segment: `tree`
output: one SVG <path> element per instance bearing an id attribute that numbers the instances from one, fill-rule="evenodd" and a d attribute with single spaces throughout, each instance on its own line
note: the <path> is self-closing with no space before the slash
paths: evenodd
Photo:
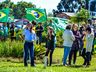
<path id="1" fill-rule="evenodd" d="M 90 15 L 88 10 L 82 8 L 80 11 L 75 14 L 75 16 L 71 17 L 71 22 L 78 23 L 82 23 L 83 22 L 87 23 L 88 19 L 89 19 Z"/>
<path id="2" fill-rule="evenodd" d="M 53 14 L 49 12 L 48 15 L 48 17 L 53 17 Z"/>
<path id="3" fill-rule="evenodd" d="M 82 0 L 61 0 L 60 3 L 58 3 L 57 7 L 58 11 L 63 10 L 65 12 L 77 12 L 79 9 L 80 11 L 80 9 L 82 6 Z"/>
<path id="4" fill-rule="evenodd" d="M 21 1 L 22 2 L 18 2 L 16 6 L 16 7 L 13 8 L 14 12 L 14 16 L 17 16 L 14 18 L 19 18 L 20 19 L 25 17 L 26 13 L 25 7 L 26 8 L 35 8 L 36 6 L 34 4 Z"/>
<path id="5" fill-rule="evenodd" d="M 23 1 L 21 1 L 16 4 L 15 4 L 9 0 L 7 0 L 1 3 L 0 4 L 0 9 L 6 8 L 10 8 L 10 15 L 14 15 L 14 18 L 19 19 L 24 18 L 26 13 L 25 8 L 35 8 L 36 6 L 34 4 L 25 2 Z"/>

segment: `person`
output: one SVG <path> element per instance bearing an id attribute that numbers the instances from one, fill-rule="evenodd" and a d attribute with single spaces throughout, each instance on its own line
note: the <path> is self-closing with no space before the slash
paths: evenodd
<path id="1" fill-rule="evenodd" d="M 36 22 L 34 20 L 30 23 L 32 23 L 32 28 L 33 26 L 32 30 L 36 31 Z"/>
<path id="2" fill-rule="evenodd" d="M 68 25 L 66 28 L 66 29 L 63 34 L 64 44 L 63 42 L 64 50 L 63 61 L 63 65 L 66 66 L 67 66 L 67 62 L 66 62 L 70 52 L 73 42 L 75 39 L 75 38 L 71 30 L 71 25 Z"/>
<path id="3" fill-rule="evenodd" d="M 84 34 L 82 41 L 83 39 L 83 48 L 81 54 L 81 55 L 83 58 L 84 60 L 86 56 L 86 31 L 83 31 L 83 36 Z M 84 63 L 83 64 L 84 66 Z"/>
<path id="4" fill-rule="evenodd" d="M 5 22 L 3 25 L 3 26 L 4 38 L 5 41 L 8 37 L 8 28 Z"/>
<path id="5" fill-rule="evenodd" d="M 36 43 L 41 45 L 42 39 L 42 33 L 44 29 L 43 28 L 42 23 L 41 24 L 40 22 L 36 28 L 37 41 Z"/>
<path id="6" fill-rule="evenodd" d="M 83 35 L 84 27 L 82 25 L 79 30 L 81 36 L 80 41 L 80 45 L 79 52 L 79 56 L 83 55 L 82 54 L 83 44 L 84 46 L 83 41 L 84 33 Z"/>
<path id="7" fill-rule="evenodd" d="M 79 49 L 79 40 L 80 40 L 80 34 L 78 30 L 78 25 L 74 24 L 73 27 L 72 31 L 75 37 L 75 41 L 73 42 L 72 47 L 69 55 L 69 65 L 71 65 L 72 56 L 73 57 L 73 64 L 75 64 L 76 63 L 77 53 Z M 74 56 L 74 57 L 73 56 Z"/>
<path id="8" fill-rule="evenodd" d="M 0 27 L 0 41 L 4 40 L 3 39 L 3 35 L 4 31 L 3 33 L 3 28 L 1 24 Z"/>
<path id="9" fill-rule="evenodd" d="M 11 41 L 16 40 L 16 37 L 15 26 L 13 22 L 10 28 L 10 33 Z"/>
<path id="10" fill-rule="evenodd" d="M 46 50 L 44 62 L 44 67 L 48 66 L 48 55 L 50 51 L 50 61 L 49 66 L 51 66 L 52 62 L 52 55 L 54 51 L 55 47 L 55 36 L 53 28 L 49 26 L 48 29 L 48 34 L 46 38 Z"/>
<path id="11" fill-rule="evenodd" d="M 56 28 L 53 21 L 51 19 L 48 24 L 48 26 L 49 26 L 53 27 L 55 34 L 56 32 Z"/>
<path id="12" fill-rule="evenodd" d="M 28 58 L 28 53 L 29 55 L 30 54 L 31 64 L 31 66 L 35 66 L 34 61 L 34 43 L 33 43 L 36 39 L 36 35 L 34 30 L 32 30 L 32 24 L 28 23 L 30 24 L 27 24 L 26 28 L 24 30 L 23 34 L 25 39 L 24 48 L 24 66 L 28 66 L 27 62 Z M 29 52 L 30 52 L 30 53 L 29 53 Z"/>
<path id="13" fill-rule="evenodd" d="M 86 66 L 89 66 L 90 65 L 91 57 L 92 47 L 93 43 L 94 35 L 90 27 L 86 28 L 86 57 L 84 59 L 84 64 L 82 65 Z"/>

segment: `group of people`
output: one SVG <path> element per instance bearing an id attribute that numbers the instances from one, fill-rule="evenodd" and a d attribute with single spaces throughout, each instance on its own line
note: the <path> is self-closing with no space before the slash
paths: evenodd
<path id="1" fill-rule="evenodd" d="M 72 25 L 67 25 L 65 30 L 64 31 L 62 38 L 64 39 L 64 43 L 63 44 L 64 48 L 63 63 L 64 66 L 71 65 L 72 65 L 72 58 L 73 60 L 73 64 L 76 64 L 76 62 L 78 51 L 81 57 L 82 56 L 84 60 L 84 61 L 83 65 L 85 66 L 89 66 L 91 63 L 90 64 L 91 60 L 92 57 L 90 56 L 92 55 L 93 43 L 95 37 L 94 36 L 95 32 L 94 34 L 94 29 L 90 26 L 92 25 L 83 25 L 80 27 L 76 24 L 70 24 Z M 28 23 L 25 28 L 23 33 L 25 42 L 24 45 L 24 66 L 28 66 L 27 62 L 28 58 L 28 54 L 30 54 L 27 52 L 30 52 L 31 66 L 35 66 L 34 61 L 34 42 L 36 39 L 36 44 L 40 44 L 41 46 L 42 38 L 42 33 L 44 30 L 42 24 L 43 23 L 38 23 L 38 26 L 33 26 L 37 23 L 33 21 L 32 23 Z M 52 55 L 54 51 L 56 42 L 56 33 L 54 32 L 54 28 L 53 28 L 49 26 L 47 28 L 46 43 L 46 51 L 44 59 L 44 67 L 48 66 L 48 55 L 50 51 L 49 62 L 50 60 L 49 65 L 50 67 L 52 64 Z M 68 58 L 68 62 L 67 60 Z"/>
<path id="2" fill-rule="evenodd" d="M 2 27 L 0 24 L 0 40 L 6 40 L 6 39 L 8 36 L 8 26 L 7 28 L 6 23 L 4 23 Z"/>
<path id="3" fill-rule="evenodd" d="M 68 25 L 66 28 L 66 29 L 63 34 L 64 44 L 63 43 L 64 47 L 64 51 L 63 64 L 65 66 L 73 64 L 72 63 L 71 62 L 73 58 L 73 63 L 74 65 L 76 62 L 77 56 L 77 52 L 80 51 L 82 52 L 79 52 L 82 57 L 83 57 L 84 61 L 83 65 L 85 66 L 89 66 L 91 61 L 92 50 L 94 38 L 94 32 L 92 28 L 89 26 L 91 25 L 87 26 L 89 25 L 83 26 L 81 27 L 79 31 L 79 28 L 77 24 L 72 24 L 74 25 Z M 67 61 L 67 57 L 68 59 L 68 64 Z"/>
<path id="4" fill-rule="evenodd" d="M 9 37 L 11 40 L 11 41 L 16 40 L 19 39 L 17 40 L 22 40 L 22 34 L 21 36 L 22 32 L 21 33 L 22 29 L 20 28 L 16 28 L 15 24 L 13 22 L 9 24 L 5 23 L 1 23 L 0 28 L 0 41 L 6 41 Z M 9 25 L 9 26 L 8 27 L 8 25 Z"/>
<path id="5" fill-rule="evenodd" d="M 67 25 L 65 30 L 64 31 L 62 38 L 64 39 L 64 43 L 63 44 L 64 48 L 63 63 L 64 66 L 71 65 L 72 65 L 71 61 L 72 61 L 73 58 L 73 64 L 77 64 L 76 63 L 76 62 L 78 51 L 81 57 L 82 56 L 84 60 L 83 66 L 84 64 L 84 66 L 88 66 L 90 65 L 92 52 L 93 43 L 96 33 L 95 35 L 95 30 L 93 29 L 91 25 L 84 25 L 80 27 L 76 24 L 70 24 L 72 25 Z M 44 29 L 41 22 L 40 22 L 37 26 L 35 21 L 32 21 L 30 24 L 29 21 L 23 31 L 23 36 L 21 37 L 25 40 L 24 47 L 24 66 L 28 66 L 27 59 L 28 61 L 28 56 L 30 56 L 31 62 L 31 66 L 35 66 L 34 61 L 34 41 L 36 41 L 36 45 L 37 44 L 41 45 L 42 39 L 42 34 L 44 30 Z M 50 57 L 49 61 L 50 59 L 49 66 L 53 65 L 52 64 L 52 55 L 54 51 L 56 42 L 56 32 L 55 32 L 53 27 L 49 26 L 47 28 L 46 43 L 46 51 L 44 59 L 44 67 L 48 66 L 48 55 L 50 51 L 50 56 L 49 59 Z M 14 33 L 15 26 L 13 23 L 10 28 L 11 41 L 12 40 L 16 39 L 15 38 L 14 35 L 15 31 Z M 3 29 L 4 29 L 4 33 L 7 33 L 5 34 L 4 35 L 4 39 L 5 37 L 5 40 L 8 35 L 8 31 L 9 31 L 5 23 Z M 0 39 L 1 37 L 3 35 L 0 35 Z M 67 60 L 68 58 L 68 62 L 67 64 Z"/>
<path id="6" fill-rule="evenodd" d="M 28 52 L 30 52 L 30 57 L 31 61 L 30 59 L 31 63 L 31 66 L 35 66 L 34 61 L 34 41 L 36 41 L 36 45 L 37 44 L 41 45 L 42 39 L 42 33 L 44 29 L 43 28 L 42 23 L 38 23 L 38 26 L 35 27 L 34 24 L 36 24 L 36 22 L 31 22 L 33 23 L 28 23 L 25 28 L 23 33 L 25 42 L 24 45 L 24 66 L 28 66 L 27 59 L 28 61 L 28 55 L 29 57 L 28 53 L 29 54 Z M 47 30 L 46 43 L 46 51 L 44 61 L 44 66 L 47 66 L 48 62 L 48 55 L 50 51 L 50 67 L 52 63 L 52 56 L 55 46 L 55 36 L 56 36 L 52 27 L 48 26 Z"/>

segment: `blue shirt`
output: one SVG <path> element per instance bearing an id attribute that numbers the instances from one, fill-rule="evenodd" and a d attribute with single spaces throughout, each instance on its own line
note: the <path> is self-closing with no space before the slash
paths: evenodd
<path id="1" fill-rule="evenodd" d="M 6 26 L 3 27 L 4 35 L 5 36 L 9 35 L 8 34 L 8 27 Z"/>
<path id="2" fill-rule="evenodd" d="M 36 35 L 34 31 L 30 32 L 28 29 L 24 29 L 23 35 L 25 36 L 25 41 L 32 41 L 36 40 Z"/>

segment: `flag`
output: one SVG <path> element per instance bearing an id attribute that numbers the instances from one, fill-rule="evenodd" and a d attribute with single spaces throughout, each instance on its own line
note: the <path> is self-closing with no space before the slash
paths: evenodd
<path id="1" fill-rule="evenodd" d="M 65 29 L 68 23 L 68 20 L 66 19 L 58 18 L 54 17 L 50 17 L 49 19 L 48 17 L 49 22 L 48 26 L 54 27 L 53 28 L 55 32 L 60 31 L 66 30 Z M 52 20 L 52 23 L 50 23 L 50 20 Z"/>
<path id="2" fill-rule="evenodd" d="M 33 21 L 34 20 L 40 22 L 45 22 L 47 19 L 46 10 L 44 9 L 31 8 L 26 8 L 26 17 L 29 21 Z"/>
<path id="3" fill-rule="evenodd" d="M 0 11 L 0 22 L 8 22 L 9 9 L 3 9 L 1 10 Z"/>
<path id="4" fill-rule="evenodd" d="M 14 16 L 10 16 L 9 15 L 8 20 L 9 23 L 14 22 Z"/>

